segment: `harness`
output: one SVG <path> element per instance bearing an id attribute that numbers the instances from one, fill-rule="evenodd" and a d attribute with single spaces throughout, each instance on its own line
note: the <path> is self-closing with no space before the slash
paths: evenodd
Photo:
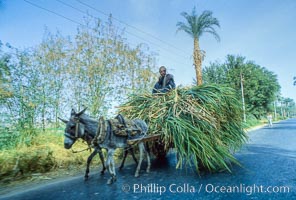
<path id="1" fill-rule="evenodd" d="M 98 128 L 95 138 L 92 140 L 98 143 L 102 143 L 105 139 L 108 129 L 108 126 L 106 126 L 106 122 L 102 116 L 99 119 Z"/>
<path id="2" fill-rule="evenodd" d="M 107 133 L 109 133 L 109 145 L 111 145 L 112 147 L 113 141 L 113 137 L 116 136 L 130 138 L 142 132 L 141 128 L 137 126 L 138 125 L 132 121 L 134 120 L 128 120 L 124 119 L 122 115 L 119 114 L 115 119 L 104 120 L 104 118 L 100 116 L 97 132 L 92 142 L 94 146 L 96 146 L 101 143 L 105 141 Z"/>
<path id="3" fill-rule="evenodd" d="M 75 140 L 79 139 L 79 134 L 78 136 L 79 131 L 79 127 L 80 119 L 79 117 L 74 117 L 73 120 L 75 124 L 75 135 L 73 136 L 67 133 L 63 134 L 66 135 L 64 136 L 69 138 Z M 86 142 L 88 146 L 87 148 L 82 150 L 76 151 L 74 151 L 71 147 L 72 153 L 77 153 L 82 152 L 87 150 L 91 150 L 91 146 L 90 145 L 91 141 L 89 139 L 88 141 L 89 135 L 85 132 L 84 131 L 84 135 L 83 142 L 87 141 Z"/>

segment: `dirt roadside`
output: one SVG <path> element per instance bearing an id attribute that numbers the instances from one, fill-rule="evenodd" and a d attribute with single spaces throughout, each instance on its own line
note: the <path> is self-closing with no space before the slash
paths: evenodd
<path id="1" fill-rule="evenodd" d="M 32 188 L 41 184 L 45 184 L 67 179 L 67 178 L 71 178 L 75 176 L 81 176 L 82 179 L 84 174 L 83 174 L 85 169 L 81 167 L 81 169 L 77 169 L 69 170 L 61 169 L 45 173 L 36 173 L 30 174 L 20 177 L 11 177 L 0 180 L 0 195 L 10 193 L 14 191 L 27 189 Z M 96 169 L 91 169 L 94 170 Z"/>
<path id="2" fill-rule="evenodd" d="M 5 180 L 0 180 L 0 197 L 5 194 L 14 193 L 14 192 L 23 190 L 24 191 L 38 186 L 43 185 L 49 184 L 61 181 L 69 180 L 75 178 L 81 178 L 82 182 L 84 180 L 84 176 L 86 167 L 84 165 L 79 167 L 68 169 L 57 169 L 57 170 L 44 173 L 35 173 L 20 177 L 9 178 L 3 179 Z M 100 164 L 95 164 L 95 163 L 90 165 L 90 176 L 93 174 L 99 173 L 102 169 L 102 165 Z M 128 155 L 125 162 L 125 166 L 134 163 L 133 159 L 129 156 Z M 117 170 L 121 162 L 116 160 Z M 106 170 L 104 174 L 108 173 Z"/>

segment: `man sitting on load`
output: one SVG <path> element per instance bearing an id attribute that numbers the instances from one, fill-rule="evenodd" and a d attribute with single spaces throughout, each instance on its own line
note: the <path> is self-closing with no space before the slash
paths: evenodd
<path id="1" fill-rule="evenodd" d="M 175 84 L 174 80 L 173 75 L 169 74 L 166 73 L 167 69 L 163 66 L 162 65 L 159 69 L 160 76 L 158 81 L 155 85 L 152 91 L 153 94 L 160 93 L 165 93 L 176 87 Z"/>

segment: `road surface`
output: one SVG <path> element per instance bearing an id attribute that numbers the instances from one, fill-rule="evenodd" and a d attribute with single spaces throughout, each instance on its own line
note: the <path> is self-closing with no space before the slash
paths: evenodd
<path id="1" fill-rule="evenodd" d="M 235 166 L 232 167 L 232 173 L 227 172 L 211 173 L 203 172 L 198 174 L 192 169 L 175 170 L 176 161 L 175 154 L 170 153 L 164 161 L 153 160 L 151 171 L 148 175 L 144 169 L 146 164 L 144 161 L 142 170 L 139 178 L 134 178 L 135 165 L 131 164 L 125 167 L 122 171 L 118 172 L 118 180 L 112 185 L 107 185 L 108 173 L 102 176 L 97 173 L 93 173 L 88 181 L 84 183 L 83 175 L 74 178 L 44 185 L 22 191 L 17 191 L 0 197 L 0 199 L 21 200 L 31 200 L 35 199 L 50 200 L 60 200 L 65 199 L 69 200 L 98 199 L 126 200 L 139 199 L 203 199 L 228 199 L 232 200 L 243 199 L 296 199 L 296 119 L 291 119 L 274 124 L 274 127 L 266 127 L 253 131 L 249 133 L 250 139 L 248 143 L 235 155 L 243 167 Z"/>

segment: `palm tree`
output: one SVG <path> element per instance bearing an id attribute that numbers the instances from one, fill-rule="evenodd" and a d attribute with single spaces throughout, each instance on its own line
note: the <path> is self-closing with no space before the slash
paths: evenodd
<path id="1" fill-rule="evenodd" d="M 201 85 L 202 83 L 202 67 L 201 67 L 204 54 L 200 49 L 199 44 L 199 39 L 202 35 L 204 33 L 209 33 L 213 35 L 216 39 L 218 41 L 220 41 L 220 38 L 215 29 L 215 26 L 220 28 L 220 25 L 218 19 L 213 17 L 211 11 L 203 11 L 202 15 L 197 15 L 195 7 L 194 7 L 190 16 L 187 12 L 182 12 L 181 14 L 186 20 L 186 22 L 179 22 L 175 25 L 178 27 L 177 32 L 181 30 L 184 31 L 190 35 L 194 40 L 194 52 L 193 50 L 194 65 L 196 73 L 197 85 Z"/>

